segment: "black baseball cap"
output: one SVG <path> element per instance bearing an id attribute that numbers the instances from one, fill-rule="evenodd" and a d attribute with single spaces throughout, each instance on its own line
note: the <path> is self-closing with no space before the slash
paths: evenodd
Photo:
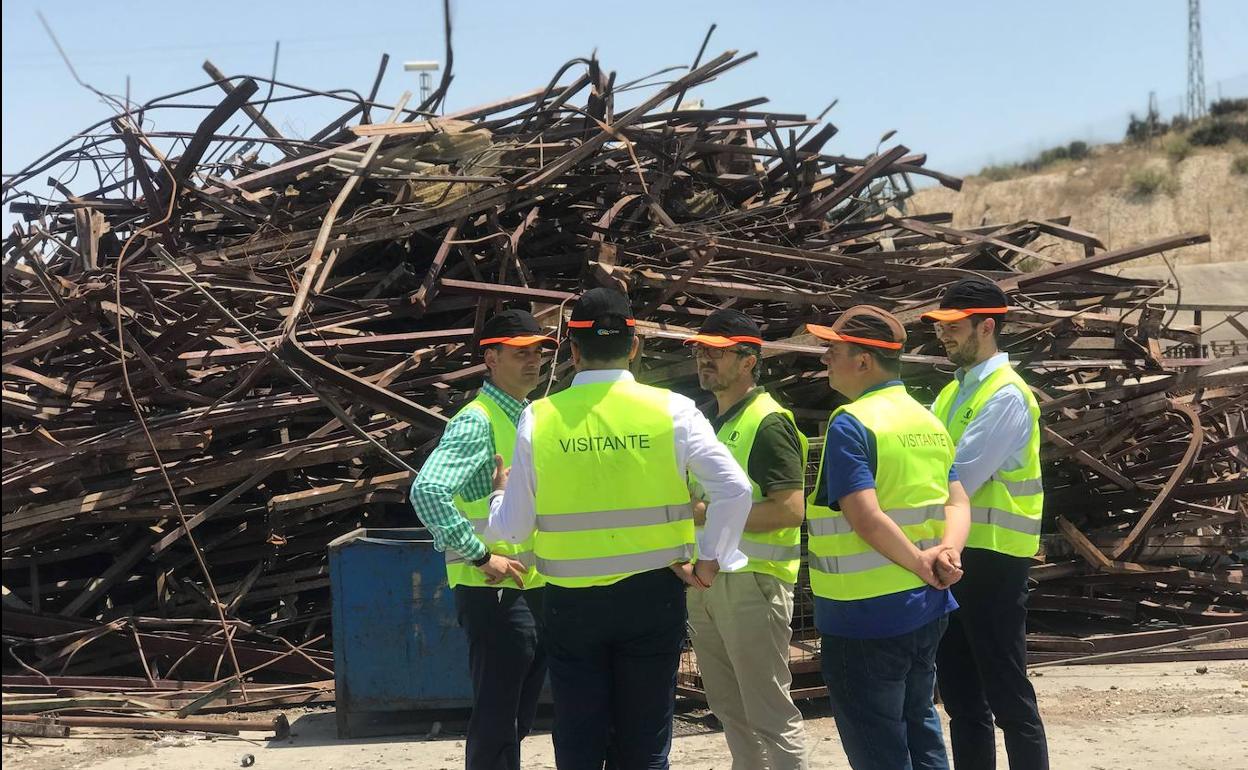
<path id="1" fill-rule="evenodd" d="M 940 309 L 924 313 L 920 318 L 930 321 L 955 321 L 974 315 L 1004 315 L 1009 309 L 1007 295 L 994 283 L 984 278 L 974 277 L 960 280 L 948 287 L 941 300 Z"/>
<path id="2" fill-rule="evenodd" d="M 842 313 L 830 327 L 813 324 L 806 324 L 807 330 L 818 338 L 835 342 L 847 342 L 880 349 L 886 355 L 899 356 L 907 337 L 904 326 L 895 316 L 880 308 L 869 305 L 859 305 L 850 308 Z"/>
<path id="3" fill-rule="evenodd" d="M 482 346 L 501 344 L 516 347 L 521 347 L 537 344 L 546 344 L 557 346 L 555 338 L 545 335 L 541 327 L 533 315 L 523 310 L 505 310 L 494 315 L 483 325 L 481 338 L 478 344 Z"/>
<path id="4" fill-rule="evenodd" d="M 705 319 L 698 334 L 684 340 L 685 345 L 700 344 L 718 348 L 726 348 L 741 344 L 753 346 L 761 349 L 762 344 L 761 329 L 751 318 L 739 311 L 731 309 L 718 309 Z"/>
<path id="5" fill-rule="evenodd" d="M 567 326 L 572 333 L 582 333 L 600 335 L 624 333 L 632 334 L 635 321 L 630 301 L 625 294 L 606 288 L 595 288 L 586 292 L 579 297 L 573 307 Z"/>

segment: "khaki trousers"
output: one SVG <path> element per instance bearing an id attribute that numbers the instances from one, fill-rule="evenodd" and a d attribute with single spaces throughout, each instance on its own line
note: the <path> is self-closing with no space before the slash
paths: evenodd
<path id="1" fill-rule="evenodd" d="M 794 586 L 769 575 L 746 572 L 719 574 L 707 591 L 688 591 L 687 606 L 693 646 L 710 707 L 723 726 L 733 761 L 732 770 L 807 770 L 802 716 L 790 696 L 791 675 L 788 664 Z"/>

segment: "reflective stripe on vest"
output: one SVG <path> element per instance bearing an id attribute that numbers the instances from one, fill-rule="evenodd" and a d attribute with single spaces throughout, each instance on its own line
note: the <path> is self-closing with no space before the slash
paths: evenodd
<path id="1" fill-rule="evenodd" d="M 904 534 L 921 550 L 939 544 L 944 533 L 944 507 L 948 497 L 948 474 L 954 458 L 954 445 L 943 425 L 907 393 L 903 386 L 896 385 L 874 390 L 833 412 L 829 424 L 843 410 L 857 419 L 876 437 L 875 491 L 882 511 L 901 527 Z M 866 599 L 921 587 L 925 583 L 910 571 L 890 561 L 855 534 L 840 511 L 815 504 L 816 488 L 808 497 L 807 520 L 810 576 L 813 593 L 820 597 L 844 601 Z M 820 460 L 818 479 L 822 480 L 826 446 Z"/>
<path id="2" fill-rule="evenodd" d="M 790 583 L 796 583 L 800 566 L 800 525 L 764 532 L 744 532 L 738 549 L 750 559 L 746 566 L 736 571 L 768 574 Z M 779 413 L 797 428 L 792 413 L 783 407 L 769 394 L 764 391 L 751 398 L 749 402 L 718 430 L 717 437 L 729 450 L 748 477 L 749 459 L 761 422 L 769 415 Z M 805 467 L 808 450 L 808 439 L 798 431 L 801 448 L 801 466 Z M 759 486 L 751 477 L 752 501 L 756 503 L 766 499 Z"/>
<path id="3" fill-rule="evenodd" d="M 1039 407 L 1032 392 L 1011 365 L 1006 364 L 997 368 L 979 383 L 974 393 L 959 406 L 956 414 L 950 414 L 960 386 L 956 379 L 947 384 L 938 396 L 932 410 L 941 421 L 947 425 L 955 442 L 960 440 L 966 428 L 984 406 L 1001 388 L 1013 385 L 1024 396 L 1032 421 L 1032 431 L 1023 453 L 1023 467 L 1009 470 L 999 470 L 971 496 L 972 520 L 967 546 L 993 550 L 1007 555 L 1030 557 L 1038 551 L 1043 509 L 1043 487 L 1039 451 L 1040 446 Z"/>
<path id="4" fill-rule="evenodd" d="M 990 525 L 1025 534 L 1038 536 L 1041 531 L 1041 518 L 1025 516 L 998 509 L 983 507 L 971 506 L 971 518 L 972 524 Z"/>
<path id="5" fill-rule="evenodd" d="M 569 587 L 577 587 L 570 581 L 583 580 L 593 581 L 584 585 L 602 585 L 601 579 L 604 575 L 619 576 L 610 582 L 615 582 L 630 575 L 666 567 L 674 563 L 688 561 L 692 558 L 692 545 L 686 544 L 650 551 L 612 556 L 597 556 L 588 558 L 559 560 L 539 558 L 537 563 L 539 571 L 553 584 Z"/>
<path id="6" fill-rule="evenodd" d="M 679 506 L 660 506 L 651 508 L 614 510 L 539 516 L 537 520 L 537 530 L 545 532 L 576 532 L 645 526 L 692 519 L 692 511 L 687 503 Z"/>
<path id="7" fill-rule="evenodd" d="M 842 575 L 862 572 L 887 566 L 896 566 L 885 556 L 876 551 L 872 551 L 845 556 L 810 556 L 809 567 L 827 573 L 834 573 Z M 941 543 L 940 538 L 929 538 L 918 541 L 915 545 L 921 550 L 933 547 Z"/>
<path id="8" fill-rule="evenodd" d="M 576 385 L 532 405 L 532 440 L 536 487 L 537 530 L 534 545 L 539 570 L 551 584 L 574 588 L 613 584 L 626 577 L 689 559 L 692 555 L 693 531 L 687 483 L 677 464 L 670 391 L 626 380 Z"/>
<path id="9" fill-rule="evenodd" d="M 490 423 L 493 452 L 502 456 L 505 465 L 510 465 L 515 442 L 515 426 L 499 404 L 483 392 L 465 406 L 464 410 L 474 409 L 485 416 Z M 485 542 L 486 547 L 492 552 L 520 560 L 527 568 L 524 578 L 524 589 L 536 588 L 545 585 L 536 569 L 536 559 L 533 553 L 534 541 L 531 537 L 520 543 L 501 541 Z M 457 553 L 448 550 L 445 555 L 449 586 L 498 587 L 487 582 L 487 576 Z M 489 507 L 489 494 L 476 500 L 468 501 L 457 495 L 453 499 L 454 506 L 471 522 L 478 536 L 483 536 L 488 525 Z"/>
<path id="10" fill-rule="evenodd" d="M 936 519 L 943 518 L 944 512 L 944 504 L 905 509 L 895 509 L 884 511 L 887 516 L 901 527 L 923 524 L 927 519 Z M 834 510 L 832 517 L 814 519 L 808 523 L 808 531 L 810 535 L 831 535 L 848 534 L 853 532 L 852 528 L 844 516 Z"/>

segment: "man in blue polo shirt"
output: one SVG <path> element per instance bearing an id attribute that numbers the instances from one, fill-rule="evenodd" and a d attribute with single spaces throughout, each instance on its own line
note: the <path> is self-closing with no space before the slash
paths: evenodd
<path id="1" fill-rule="evenodd" d="M 849 400 L 830 416 L 818 481 L 807 508 L 811 586 L 816 598 L 816 624 L 822 635 L 822 667 L 842 745 L 854 770 L 948 770 L 948 761 L 933 698 L 936 651 L 947 622 L 946 617 L 957 605 L 947 587 L 961 578 L 960 554 L 970 526 L 969 503 L 953 469 L 954 445 L 942 423 L 907 393 L 898 375 L 906 330 L 894 316 L 878 308 L 860 305 L 843 313 L 832 327 L 808 325 L 810 332 L 831 343 L 824 357 L 831 387 Z"/>

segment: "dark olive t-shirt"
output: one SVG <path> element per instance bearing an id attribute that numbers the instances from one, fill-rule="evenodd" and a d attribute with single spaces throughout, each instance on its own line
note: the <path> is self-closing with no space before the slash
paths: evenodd
<path id="1" fill-rule="evenodd" d="M 770 492 L 804 488 L 806 459 L 803 455 L 799 434 L 793 424 L 783 414 L 775 413 L 767 416 L 761 421 L 748 461 L 747 474 L 757 484 L 764 495 Z M 718 432 L 720 428 L 766 390 L 759 385 L 743 399 L 721 416 L 716 416 L 717 405 L 713 400 L 705 409 L 713 428 Z"/>

